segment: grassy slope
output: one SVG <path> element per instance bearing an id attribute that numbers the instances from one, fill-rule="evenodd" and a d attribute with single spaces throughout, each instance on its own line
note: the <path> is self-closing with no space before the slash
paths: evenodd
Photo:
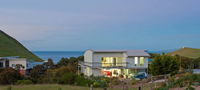
<path id="1" fill-rule="evenodd" d="M 169 53 L 169 55 L 178 55 L 191 58 L 196 58 L 200 57 L 200 49 L 190 48 L 182 48 L 178 50 L 173 52 Z"/>
<path id="2" fill-rule="evenodd" d="M 42 60 L 27 49 L 15 39 L 8 35 L 2 31 L 0 29 L 0 57 L 13 56 L 18 56 L 30 59 L 36 61 L 42 61 Z"/>

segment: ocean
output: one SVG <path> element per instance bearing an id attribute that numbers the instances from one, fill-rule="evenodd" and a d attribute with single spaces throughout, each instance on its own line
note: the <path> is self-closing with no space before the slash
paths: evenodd
<path id="1" fill-rule="evenodd" d="M 64 57 L 64 58 L 75 57 L 81 56 L 85 53 L 82 51 L 33 51 L 34 54 L 38 56 L 42 59 L 44 60 L 48 60 L 50 58 L 55 62 L 53 63 L 57 63 L 60 59 Z"/>

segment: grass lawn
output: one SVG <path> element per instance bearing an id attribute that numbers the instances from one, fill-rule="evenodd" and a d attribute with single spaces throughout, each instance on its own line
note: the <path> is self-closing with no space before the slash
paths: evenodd
<path id="1" fill-rule="evenodd" d="M 15 86 L 17 85 L 11 86 L 12 89 L 10 90 L 89 90 L 89 88 L 87 87 L 71 86 L 67 85 L 58 85 L 52 84 L 54 85 L 23 85 Z M 0 90 L 8 90 L 9 86 L 0 86 Z M 96 88 L 93 90 L 101 90 L 103 89 Z M 59 89 L 60 88 L 62 89 Z"/>
<path id="2" fill-rule="evenodd" d="M 12 90 L 90 90 L 90 88 L 88 87 L 71 86 L 69 85 L 62 85 L 50 84 L 47 84 L 43 85 L 15 85 L 11 86 L 11 89 Z M 10 87 L 8 86 L 0 86 L 0 90 L 7 90 L 11 90 L 9 89 L 8 88 Z M 122 88 L 118 88 L 110 89 L 110 88 L 107 90 L 122 90 Z M 103 90 L 103 88 L 94 88 L 94 90 Z M 139 90 L 135 88 L 131 88 L 133 89 L 128 89 L 131 90 Z M 145 90 L 149 90 L 149 87 L 148 89 L 146 88 L 142 88 Z M 59 89 L 60 88 L 62 89 Z"/>

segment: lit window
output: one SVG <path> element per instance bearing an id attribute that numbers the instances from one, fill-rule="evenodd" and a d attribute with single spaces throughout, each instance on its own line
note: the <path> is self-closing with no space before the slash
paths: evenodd
<path id="1" fill-rule="evenodd" d="M 138 65 L 139 64 L 138 59 L 138 57 L 135 57 L 135 61 L 134 59 L 136 65 Z"/>
<path id="2" fill-rule="evenodd" d="M 144 57 L 140 57 L 140 65 L 142 65 L 143 66 L 145 62 L 145 58 Z"/>

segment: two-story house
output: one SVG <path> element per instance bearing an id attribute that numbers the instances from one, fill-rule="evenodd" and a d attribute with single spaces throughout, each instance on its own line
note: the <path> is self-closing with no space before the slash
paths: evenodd
<path id="1" fill-rule="evenodd" d="M 150 55 L 144 50 L 86 50 L 84 54 L 84 62 L 80 62 L 79 65 L 81 68 L 80 73 L 81 71 L 84 75 L 89 76 L 93 75 L 94 76 L 100 76 L 113 77 L 117 77 L 121 75 L 125 76 L 126 77 L 131 77 L 135 75 L 136 73 L 141 72 L 147 72 L 148 64 L 148 59 Z"/>

